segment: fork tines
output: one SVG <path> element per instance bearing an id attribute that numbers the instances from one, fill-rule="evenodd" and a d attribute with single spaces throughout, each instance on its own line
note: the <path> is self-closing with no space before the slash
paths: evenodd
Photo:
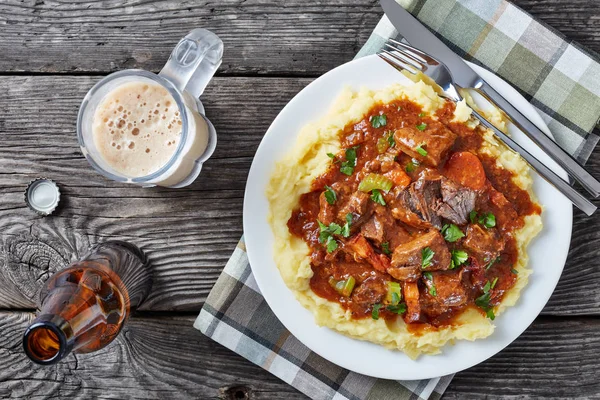
<path id="1" fill-rule="evenodd" d="M 386 42 L 383 49 L 377 55 L 393 67 L 399 70 L 406 70 L 413 74 L 426 71 L 428 63 L 435 62 L 426 54 L 401 42 L 390 38 Z"/>

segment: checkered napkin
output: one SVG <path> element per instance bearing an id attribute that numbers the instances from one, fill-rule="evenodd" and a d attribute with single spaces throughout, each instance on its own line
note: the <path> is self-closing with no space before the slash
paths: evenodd
<path id="1" fill-rule="evenodd" d="M 600 65 L 594 55 L 573 43 L 569 43 L 559 34 L 508 2 L 499 0 L 397 0 L 434 31 L 460 55 L 485 66 L 516 86 L 534 105 L 561 145 L 581 161 L 585 161 L 598 141 L 598 137 L 590 133 L 600 118 Z M 272 373 L 314 399 L 439 399 L 452 379 L 452 375 L 423 381 L 396 381 L 377 379 L 354 373 L 331 363 L 312 352 L 287 331 L 274 315 L 263 298 L 252 275 L 242 238 L 210 294 L 194 326 L 209 337 Z M 385 15 L 357 57 L 376 53 L 388 37 L 399 36 Z"/>
<path id="2" fill-rule="evenodd" d="M 509 2 L 502 0 L 397 0 L 460 56 L 485 67 L 512 84 L 536 109 L 550 129 L 559 144 L 581 162 L 585 162 L 598 142 L 598 136 L 590 133 L 599 122 L 600 116 L 600 56 L 567 39 L 562 35 Z M 387 17 L 384 16 L 356 58 L 376 53 L 388 38 L 401 38 Z"/>
<path id="3" fill-rule="evenodd" d="M 208 297 L 204 306 L 195 322 L 194 327 L 217 342 L 232 350 L 275 375 L 313 399 L 357 400 L 370 399 L 439 399 L 453 377 L 451 376 L 419 381 L 395 381 L 372 378 L 349 371 L 329 362 L 311 351 L 288 332 L 270 309 L 260 292 L 250 268 L 244 242 L 242 238 Z"/>

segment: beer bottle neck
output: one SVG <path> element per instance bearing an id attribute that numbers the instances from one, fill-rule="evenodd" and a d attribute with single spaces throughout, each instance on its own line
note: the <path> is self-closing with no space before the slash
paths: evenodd
<path id="1" fill-rule="evenodd" d="M 27 329 L 23 337 L 23 343 L 26 355 L 33 361 L 39 364 L 46 365 L 53 364 L 62 359 L 73 350 L 74 336 L 70 324 L 60 316 L 49 314 L 42 314 L 36 318 L 33 322 Z"/>

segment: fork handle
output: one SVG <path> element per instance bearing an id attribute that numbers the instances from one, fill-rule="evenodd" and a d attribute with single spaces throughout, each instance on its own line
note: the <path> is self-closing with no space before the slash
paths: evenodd
<path id="1" fill-rule="evenodd" d="M 512 150 L 518 153 L 547 181 L 568 198 L 573 204 L 587 215 L 590 216 L 596 211 L 597 207 L 545 165 L 518 144 L 511 138 L 503 132 L 498 129 L 480 114 L 473 110 L 473 114 L 481 123 L 494 132 L 496 136 Z"/>
<path id="2" fill-rule="evenodd" d="M 482 86 L 478 88 L 489 100 L 505 112 L 511 119 L 513 123 L 541 148 L 571 176 L 577 181 L 591 194 L 596 198 L 600 196 L 600 182 L 580 165 L 572 156 L 560 147 L 557 143 L 544 133 L 534 124 L 487 83 L 483 82 Z"/>

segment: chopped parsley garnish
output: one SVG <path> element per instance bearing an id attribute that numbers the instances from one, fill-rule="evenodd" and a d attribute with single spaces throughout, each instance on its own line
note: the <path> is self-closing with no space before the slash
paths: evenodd
<path id="1" fill-rule="evenodd" d="M 332 223 L 328 226 L 317 220 L 318 223 L 320 228 L 319 242 L 324 243 L 327 239 L 330 236 L 334 234 L 341 234 L 341 226 L 335 223 Z"/>
<path id="2" fill-rule="evenodd" d="M 350 233 L 350 229 L 352 221 L 352 215 L 351 213 L 347 213 L 345 219 L 346 219 L 346 223 L 344 225 L 341 229 L 341 235 L 346 238 L 349 237 Z"/>
<path id="3" fill-rule="evenodd" d="M 326 244 L 326 248 L 328 253 L 330 253 L 334 251 L 338 248 L 338 244 L 336 240 L 331 236 L 330 235 L 327 239 Z"/>
<path id="4" fill-rule="evenodd" d="M 390 147 L 394 147 L 396 143 L 395 140 L 394 136 L 394 132 L 393 131 L 389 131 L 389 137 L 388 135 L 387 140 L 388 142 Z"/>
<path id="5" fill-rule="evenodd" d="M 416 125 L 416 127 L 419 131 L 423 131 L 427 128 L 427 124 L 426 123 L 423 123 Z"/>
<path id="6" fill-rule="evenodd" d="M 511 273 L 516 274 L 514 275 L 518 274 L 518 271 L 517 270 L 513 268 L 512 270 L 511 268 Z"/>
<path id="7" fill-rule="evenodd" d="M 424 247 L 421 252 L 422 260 L 421 265 L 422 269 L 425 269 L 431 265 L 431 262 L 435 253 L 432 249 L 428 247 Z"/>
<path id="8" fill-rule="evenodd" d="M 429 294 L 433 296 L 437 296 L 437 291 L 435 286 L 434 283 L 432 274 L 429 272 L 424 272 L 423 275 L 430 283 Z"/>
<path id="9" fill-rule="evenodd" d="M 475 223 L 476 221 L 477 216 L 477 212 L 474 210 L 469 213 L 469 218 L 471 223 Z"/>
<path id="10" fill-rule="evenodd" d="M 486 270 L 490 269 L 492 266 L 500 260 L 500 255 L 489 262 L 485 267 Z"/>
<path id="11" fill-rule="evenodd" d="M 421 156 L 426 157 L 428 154 L 427 150 L 426 150 L 423 148 L 424 144 L 422 145 L 416 146 L 414 150 L 420 154 Z"/>
<path id="12" fill-rule="evenodd" d="M 476 222 L 484 226 L 489 229 L 490 229 L 496 226 L 496 219 L 494 214 L 490 212 L 479 215 L 474 211 L 474 210 L 470 212 L 469 217 L 471 223 L 475 223 Z"/>
<path id="13" fill-rule="evenodd" d="M 465 236 L 465 234 L 461 231 L 459 227 L 453 224 L 445 224 L 442 228 L 441 232 L 443 235 L 446 241 L 451 242 L 455 242 L 461 238 Z"/>
<path id="14" fill-rule="evenodd" d="M 475 304 L 480 308 L 485 311 L 488 318 L 494 321 L 495 317 L 493 307 L 490 303 L 491 299 L 491 295 L 490 291 L 496 283 L 491 284 L 489 280 L 483 288 L 483 294 L 475 300 Z M 497 277 L 496 279 L 495 281 L 497 281 Z"/>
<path id="15" fill-rule="evenodd" d="M 377 189 L 373 189 L 372 192 L 371 196 L 371 200 L 378 204 L 379 204 L 385 207 L 386 203 L 383 197 L 381 190 Z"/>
<path id="16" fill-rule="evenodd" d="M 327 203 L 333 205 L 337 199 L 337 196 L 335 192 L 331 187 L 326 185 L 325 188 L 324 196 L 325 196 Z"/>
<path id="17" fill-rule="evenodd" d="M 386 307 L 386 310 L 391 311 L 389 312 L 395 313 L 399 315 L 403 314 L 406 312 L 407 308 L 405 303 L 399 303 L 401 304 L 394 305 L 390 305 Z"/>
<path id="18" fill-rule="evenodd" d="M 491 299 L 491 296 L 489 292 L 487 292 L 482 295 L 475 300 L 475 304 L 480 308 L 486 312 L 487 317 L 493 320 L 495 319 L 495 315 L 493 309 L 493 307 L 489 304 Z"/>
<path id="19" fill-rule="evenodd" d="M 417 115 L 421 118 L 425 116 L 427 114 L 423 112 L 421 113 L 420 113 Z"/>
<path id="20" fill-rule="evenodd" d="M 337 223 L 332 223 L 328 226 L 324 224 L 317 220 L 320 228 L 319 242 L 326 245 L 327 251 L 330 253 L 337 249 L 338 245 L 333 235 L 338 235 L 342 233 L 342 228 Z"/>
<path id="21" fill-rule="evenodd" d="M 329 157 L 334 160 L 335 160 L 335 156 L 336 157 L 333 153 L 328 152 L 327 155 Z"/>
<path id="22" fill-rule="evenodd" d="M 413 158 L 406 166 L 405 168 L 406 172 L 414 172 L 416 169 L 420 164 L 417 160 Z"/>
<path id="23" fill-rule="evenodd" d="M 491 296 L 489 292 L 487 292 L 482 295 L 475 300 L 475 304 L 480 308 L 486 312 L 487 317 L 493 320 L 495 319 L 495 315 L 493 309 L 493 308 L 490 304 Z"/>
<path id="24" fill-rule="evenodd" d="M 346 149 L 345 154 L 346 161 L 342 162 L 340 169 L 341 172 L 349 176 L 353 174 L 354 168 L 357 164 L 357 158 L 356 149 L 360 146 L 354 146 L 354 147 Z"/>
<path id="25" fill-rule="evenodd" d="M 371 316 L 372 316 L 372 319 L 377 320 L 379 319 L 379 311 L 382 306 L 382 304 L 378 303 L 373 305 Z"/>
<path id="26" fill-rule="evenodd" d="M 479 223 L 483 225 L 487 228 L 492 228 L 496 226 L 496 220 L 495 215 L 490 212 L 479 217 Z"/>
<path id="27" fill-rule="evenodd" d="M 370 120 L 372 128 L 379 128 L 387 125 L 387 118 L 385 114 L 383 114 L 381 115 L 372 116 Z"/>
<path id="28" fill-rule="evenodd" d="M 330 253 L 337 249 L 338 245 L 337 241 L 335 240 L 334 235 L 341 235 L 348 238 L 350 227 L 349 229 L 348 215 L 351 221 L 351 216 L 349 213 L 346 217 L 347 221 L 343 228 L 338 224 L 332 223 L 328 226 L 324 224 L 317 220 L 320 229 L 319 242 L 325 245 L 328 253 Z"/>
<path id="29" fill-rule="evenodd" d="M 460 250 L 452 250 L 451 255 L 451 262 L 450 269 L 454 269 L 458 267 L 466 262 L 468 258 L 468 254 L 464 251 Z"/>
<path id="30" fill-rule="evenodd" d="M 354 166 L 349 165 L 348 162 L 343 162 L 341 168 L 340 166 L 340 171 L 344 174 L 349 176 L 353 174 L 354 170 Z"/>
<path id="31" fill-rule="evenodd" d="M 382 251 L 384 254 L 389 255 L 392 253 L 390 249 L 389 248 L 389 242 L 383 242 L 381 245 Z"/>

